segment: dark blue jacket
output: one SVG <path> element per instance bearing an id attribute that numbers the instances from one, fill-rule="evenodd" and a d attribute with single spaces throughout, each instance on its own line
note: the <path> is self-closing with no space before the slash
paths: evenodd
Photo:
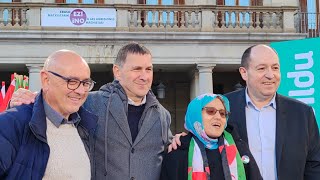
<path id="1" fill-rule="evenodd" d="M 313 110 L 310 106 L 297 100 L 283 96 L 277 93 L 275 99 L 276 103 L 276 117 L 275 152 L 277 175 L 277 180 L 320 180 L 320 140 L 319 131 Z M 243 141 L 248 142 L 248 135 L 246 125 L 246 116 L 245 112 L 246 102 L 245 87 L 242 90 L 236 91 L 226 94 L 226 96 L 229 100 L 230 104 L 231 112 L 228 122 L 236 127 L 240 136 Z"/>
<path id="2" fill-rule="evenodd" d="M 45 113 L 43 103 L 42 92 L 37 97 L 34 104 L 24 105 L 10 109 L 5 112 L 0 114 L 0 179 L 5 179 L 34 180 L 40 179 L 44 176 L 50 152 L 50 149 L 47 143 L 46 132 L 47 126 Z M 92 140 L 97 121 L 97 117 L 81 107 L 78 112 L 81 118 L 81 120 L 77 127 L 78 132 L 85 146 L 87 152 L 91 161 L 92 148 L 89 144 Z"/>

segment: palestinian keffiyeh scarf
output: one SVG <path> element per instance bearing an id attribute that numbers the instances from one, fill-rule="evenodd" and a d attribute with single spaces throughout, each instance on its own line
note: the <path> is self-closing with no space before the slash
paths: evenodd
<path id="1" fill-rule="evenodd" d="M 194 135 L 191 140 L 189 147 L 188 156 L 188 180 L 210 180 L 210 171 L 207 157 L 206 153 L 205 148 L 212 149 L 219 149 L 221 156 L 224 176 L 226 180 L 245 180 L 246 178 L 244 167 L 241 158 L 231 134 L 226 131 L 217 139 L 213 139 L 207 136 L 204 129 L 202 118 L 202 108 L 206 105 L 212 101 L 217 97 L 220 97 L 225 107 L 228 112 L 230 111 L 229 102 L 225 96 L 216 94 L 204 94 L 197 97 L 189 103 L 185 119 L 185 128 Z"/>

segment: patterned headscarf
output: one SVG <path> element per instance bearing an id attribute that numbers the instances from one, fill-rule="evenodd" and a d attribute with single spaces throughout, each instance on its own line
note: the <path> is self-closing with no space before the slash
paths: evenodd
<path id="1" fill-rule="evenodd" d="M 230 112 L 230 108 L 228 99 L 225 96 L 218 94 L 207 93 L 199 96 L 194 99 L 189 103 L 186 114 L 185 119 L 185 128 L 190 132 L 196 136 L 205 146 L 206 148 L 211 149 L 217 149 L 218 147 L 218 139 L 213 139 L 207 136 L 204 129 L 202 115 L 202 109 L 209 103 L 215 99 L 215 98 L 220 97 L 224 106 L 226 110 L 226 111 Z M 228 123 L 226 123 L 225 128 L 227 124 Z M 228 120 L 228 116 L 227 119 L 225 120 Z"/>

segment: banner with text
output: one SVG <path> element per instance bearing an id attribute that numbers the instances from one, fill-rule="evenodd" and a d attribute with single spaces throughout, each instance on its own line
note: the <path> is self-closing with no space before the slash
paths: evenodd
<path id="1" fill-rule="evenodd" d="M 41 26 L 52 27 L 116 27 L 116 10 L 111 8 L 41 8 Z"/>
<path id="2" fill-rule="evenodd" d="M 313 107 L 316 117 L 319 128 L 320 126 L 320 93 L 316 93 L 320 88 L 320 81 L 315 79 L 320 77 L 320 38 L 314 38 L 308 39 L 289 41 L 271 43 L 271 46 L 276 50 L 279 55 L 281 68 L 281 83 L 278 91 L 279 93 L 301 101 Z"/>

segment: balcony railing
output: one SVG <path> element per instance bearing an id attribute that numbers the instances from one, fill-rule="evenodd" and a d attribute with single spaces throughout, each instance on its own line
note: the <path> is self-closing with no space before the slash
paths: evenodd
<path id="1" fill-rule="evenodd" d="M 0 3 L 0 27 L 10 27 L 14 26 L 15 27 L 19 27 L 26 26 L 28 20 L 26 16 L 27 10 L 30 9 L 26 6 L 19 4 L 15 4 L 18 6 L 11 5 L 13 4 Z"/>
<path id="2" fill-rule="evenodd" d="M 237 6 L 190 6 L 186 5 L 182 6 L 150 5 L 119 5 L 121 4 L 109 5 L 59 4 L 35 3 L 0 3 L 0 29 L 43 29 L 40 24 L 41 20 L 41 8 L 47 7 L 74 8 L 114 8 L 117 12 L 117 25 L 113 30 L 120 31 L 181 31 L 214 32 L 275 32 L 279 33 L 296 32 L 294 21 L 294 14 L 298 7 L 269 7 L 261 6 L 257 7 Z M 63 30 L 74 30 L 74 28 L 63 28 Z M 86 30 L 90 30 L 90 28 L 82 28 Z M 51 27 L 45 27 L 47 30 Z"/>
<path id="3" fill-rule="evenodd" d="M 301 33 L 305 33 L 309 36 L 307 37 L 319 37 L 320 35 L 320 13 L 314 13 L 298 12 L 295 16 L 296 24 L 295 22 L 296 26 L 297 32 Z"/>

